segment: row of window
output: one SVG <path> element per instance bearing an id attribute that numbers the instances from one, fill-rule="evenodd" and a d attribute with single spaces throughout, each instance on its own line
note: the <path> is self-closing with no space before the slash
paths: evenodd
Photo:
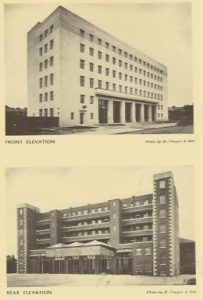
<path id="1" fill-rule="evenodd" d="M 87 231 L 73 232 L 69 232 L 67 235 L 65 234 L 64 233 L 64 237 L 72 237 L 85 236 L 92 235 L 103 234 L 107 234 L 109 233 L 109 229 L 106 229 L 102 230 L 91 230 Z"/>
<path id="2" fill-rule="evenodd" d="M 135 255 L 151 255 L 152 253 L 152 252 L 151 248 L 137 248 L 135 251 Z"/>
<path id="3" fill-rule="evenodd" d="M 52 102 L 54 99 L 54 92 L 52 91 L 48 92 L 43 93 L 45 94 L 41 93 L 39 95 L 39 102 L 47 101 L 51 100 Z"/>
<path id="4" fill-rule="evenodd" d="M 124 55 L 125 58 L 129 58 L 129 59 L 139 63 L 141 65 L 146 66 L 146 67 L 151 69 L 161 74 L 163 74 L 163 70 L 160 69 L 141 59 L 139 59 L 135 56 L 131 54 L 130 54 L 126 51 L 125 51 L 120 48 L 118 48 L 114 45 L 110 45 L 110 43 L 109 42 L 105 42 L 100 38 L 95 38 L 93 34 L 87 34 L 89 38 L 89 41 L 94 42 L 96 39 L 99 46 L 105 46 L 106 49 L 110 49 L 110 47 L 112 51 L 117 53 L 120 55 Z M 86 36 L 86 34 L 84 30 L 82 29 L 80 29 L 80 36 L 83 38 L 87 37 Z"/>
<path id="5" fill-rule="evenodd" d="M 39 70 L 40 72 L 44 70 L 42 69 L 46 69 L 50 66 L 51 68 L 54 64 L 54 57 L 52 56 L 48 59 L 44 60 L 44 62 L 40 62 L 39 65 Z"/>
<path id="6" fill-rule="evenodd" d="M 41 41 L 45 38 L 50 34 L 52 33 L 54 29 L 54 25 L 53 24 L 48 28 L 44 31 L 44 32 L 40 34 L 39 39 L 39 41 Z"/>
<path id="7" fill-rule="evenodd" d="M 48 108 L 50 109 L 46 108 L 43 110 L 44 109 L 39 109 L 39 116 L 42 117 L 46 117 L 51 116 L 49 117 L 54 117 L 54 108 Z"/>
<path id="8" fill-rule="evenodd" d="M 76 223 L 72 223 L 70 224 L 69 222 L 68 226 L 65 222 L 64 224 L 65 229 L 67 227 L 72 227 L 83 226 L 90 225 L 99 224 L 103 224 L 107 222 L 109 222 L 109 218 L 104 218 L 106 219 L 97 219 L 89 221 L 81 221 Z"/>
<path id="9" fill-rule="evenodd" d="M 71 120 L 74 120 L 75 116 L 75 113 L 73 112 L 70 113 Z M 90 115 L 90 119 L 93 120 L 94 118 L 94 113 L 91 112 Z"/>
<path id="10" fill-rule="evenodd" d="M 67 213 L 63 213 L 63 217 L 74 216 L 86 214 L 93 214 L 99 212 L 107 211 L 110 209 L 106 206 L 103 206 L 105 207 L 94 208 L 87 210 L 87 209 L 75 211 Z"/>
<path id="11" fill-rule="evenodd" d="M 136 206 L 147 205 L 152 204 L 152 201 L 150 200 L 146 200 L 142 201 L 134 201 L 136 202 L 125 204 L 127 203 L 123 204 L 123 208 L 132 207 Z"/>
<path id="12" fill-rule="evenodd" d="M 52 72 L 52 74 L 44 76 L 44 79 L 42 76 L 39 80 L 39 88 L 43 88 L 43 86 L 46 87 L 49 85 L 54 85 L 54 75 Z"/>
<path id="13" fill-rule="evenodd" d="M 142 225 L 130 226 L 126 226 L 122 229 L 125 231 L 134 231 L 147 230 L 152 229 L 152 225 L 145 224 L 147 225 L 144 225 L 140 226 Z"/>
<path id="14" fill-rule="evenodd" d="M 141 218 L 145 218 L 152 217 L 152 213 L 150 212 L 146 213 L 136 213 L 129 215 L 123 217 L 123 220 L 127 220 Z"/>
<path id="15" fill-rule="evenodd" d="M 163 95 L 152 92 L 147 91 L 143 90 L 134 89 L 131 87 L 129 88 L 128 86 L 118 85 L 116 83 L 112 83 L 112 85 L 111 84 L 110 82 L 105 82 L 105 87 L 103 86 L 104 82 L 102 80 L 98 80 L 95 88 L 100 89 L 110 90 L 113 91 L 123 93 L 134 95 L 138 95 L 141 96 L 155 99 L 159 100 L 163 100 Z M 95 84 L 95 82 L 94 78 L 89 78 L 89 88 L 94 88 Z M 85 87 L 85 76 L 80 76 L 80 85 L 81 87 Z M 112 86 L 112 88 L 110 87 Z"/>
<path id="16" fill-rule="evenodd" d="M 128 69 L 128 66 L 129 66 L 130 71 L 133 71 L 133 69 L 135 73 L 139 73 L 141 75 L 147 76 L 147 77 L 161 82 L 163 81 L 162 77 L 159 76 L 149 72 L 144 71 L 146 70 L 139 69 L 135 66 L 134 68 L 133 65 L 128 65 L 129 64 L 128 63 L 124 63 L 125 70 L 126 69 Z M 85 69 L 86 67 L 86 63 L 84 59 L 80 59 L 80 67 L 81 69 Z M 89 62 L 89 71 L 93 72 L 94 70 L 94 64 L 93 62 Z M 98 73 L 102 74 L 102 66 L 98 66 Z M 116 65 L 116 58 L 113 57 L 112 60 L 113 65 Z M 120 59 L 119 62 L 119 67 L 122 67 L 123 62 Z M 106 74 L 108 77 L 109 73 L 109 68 L 106 68 Z M 109 62 L 109 55 L 106 55 L 106 62 Z M 101 57 L 102 59 L 101 52 L 97 52 L 101 54 L 99 56 L 101 60 Z M 92 54 L 91 56 L 93 56 Z M 114 72 L 116 72 L 115 70 Z"/>
<path id="17" fill-rule="evenodd" d="M 39 56 L 41 56 L 46 53 L 49 51 L 47 50 L 52 50 L 54 47 L 54 40 L 50 40 L 49 42 L 43 45 L 43 47 L 40 47 L 39 50 Z"/>

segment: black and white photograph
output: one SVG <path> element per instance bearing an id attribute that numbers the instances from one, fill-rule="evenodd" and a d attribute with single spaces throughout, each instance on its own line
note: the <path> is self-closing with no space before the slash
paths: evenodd
<path id="1" fill-rule="evenodd" d="M 175 166 L 101 167 L 87 167 L 7 168 L 5 172 L 6 186 L 7 218 L 7 287 L 39 287 L 62 286 L 101 286 L 196 285 L 196 277 L 194 219 L 193 166 L 189 165 Z"/>
<path id="2" fill-rule="evenodd" d="M 192 6 L 190 2 L 116 3 L 66 3 L 59 5 L 52 3 L 28 3 L 6 3 L 4 11 L 5 45 L 5 135 L 98 135 L 133 134 L 193 134 L 193 111 L 192 38 Z"/>

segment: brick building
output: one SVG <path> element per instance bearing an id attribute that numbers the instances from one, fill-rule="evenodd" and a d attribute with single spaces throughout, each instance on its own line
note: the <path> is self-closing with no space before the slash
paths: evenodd
<path id="1" fill-rule="evenodd" d="M 44 213 L 40 213 L 39 209 L 28 204 L 19 205 L 17 209 L 18 237 L 18 273 L 89 273 L 136 274 L 144 274 L 158 276 L 177 276 L 180 271 L 178 223 L 178 200 L 172 173 L 168 172 L 153 175 L 154 193 L 122 199 L 113 199 L 105 202 L 58 210 L 54 210 Z"/>
<path id="2" fill-rule="evenodd" d="M 84 124 L 90 125 L 107 124 L 121 124 L 141 122 L 162 121 L 168 119 L 167 96 L 167 68 L 162 64 L 122 42 L 113 36 L 64 8 L 60 6 L 42 22 L 38 22 L 28 33 L 27 37 L 28 65 L 28 116 L 53 117 L 59 117 L 59 125 L 64 126 Z"/>

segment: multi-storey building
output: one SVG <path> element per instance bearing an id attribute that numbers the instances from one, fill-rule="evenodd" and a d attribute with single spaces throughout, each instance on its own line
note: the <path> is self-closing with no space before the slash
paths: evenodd
<path id="1" fill-rule="evenodd" d="M 38 116 L 45 117 L 54 116 L 59 117 L 59 126 L 86 124 L 90 125 L 103 124 L 147 122 L 168 119 L 167 96 L 167 68 L 162 64 L 122 42 L 116 38 L 66 9 L 60 6 L 42 22 L 37 23 L 28 33 L 28 116 Z"/>
<path id="2" fill-rule="evenodd" d="M 17 209 L 18 235 L 18 273 L 98 273 L 107 272 L 115 274 L 145 274 L 157 276 L 174 276 L 179 274 L 179 248 L 178 225 L 178 202 L 172 172 L 154 175 L 154 193 L 150 194 L 123 199 L 114 199 L 105 202 L 60 210 L 54 210 L 44 213 L 40 213 L 39 209 L 28 204 L 19 205 Z"/>

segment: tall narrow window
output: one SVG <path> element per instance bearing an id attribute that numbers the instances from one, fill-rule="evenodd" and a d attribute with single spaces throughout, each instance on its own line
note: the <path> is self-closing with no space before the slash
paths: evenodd
<path id="1" fill-rule="evenodd" d="M 51 40 L 50 43 L 50 49 L 53 49 L 54 47 L 54 40 Z"/>
<path id="2" fill-rule="evenodd" d="M 54 108 L 50 108 L 50 116 L 53 117 L 54 117 Z"/>
<path id="3" fill-rule="evenodd" d="M 52 74 L 54 73 L 50 74 L 50 85 L 53 85 L 54 83 L 54 74 Z"/>
<path id="4" fill-rule="evenodd" d="M 50 100 L 54 100 L 54 92 L 52 91 L 50 91 Z"/>
<path id="5" fill-rule="evenodd" d="M 80 76 L 80 86 L 83 87 L 85 86 L 85 77 L 84 76 Z"/>

